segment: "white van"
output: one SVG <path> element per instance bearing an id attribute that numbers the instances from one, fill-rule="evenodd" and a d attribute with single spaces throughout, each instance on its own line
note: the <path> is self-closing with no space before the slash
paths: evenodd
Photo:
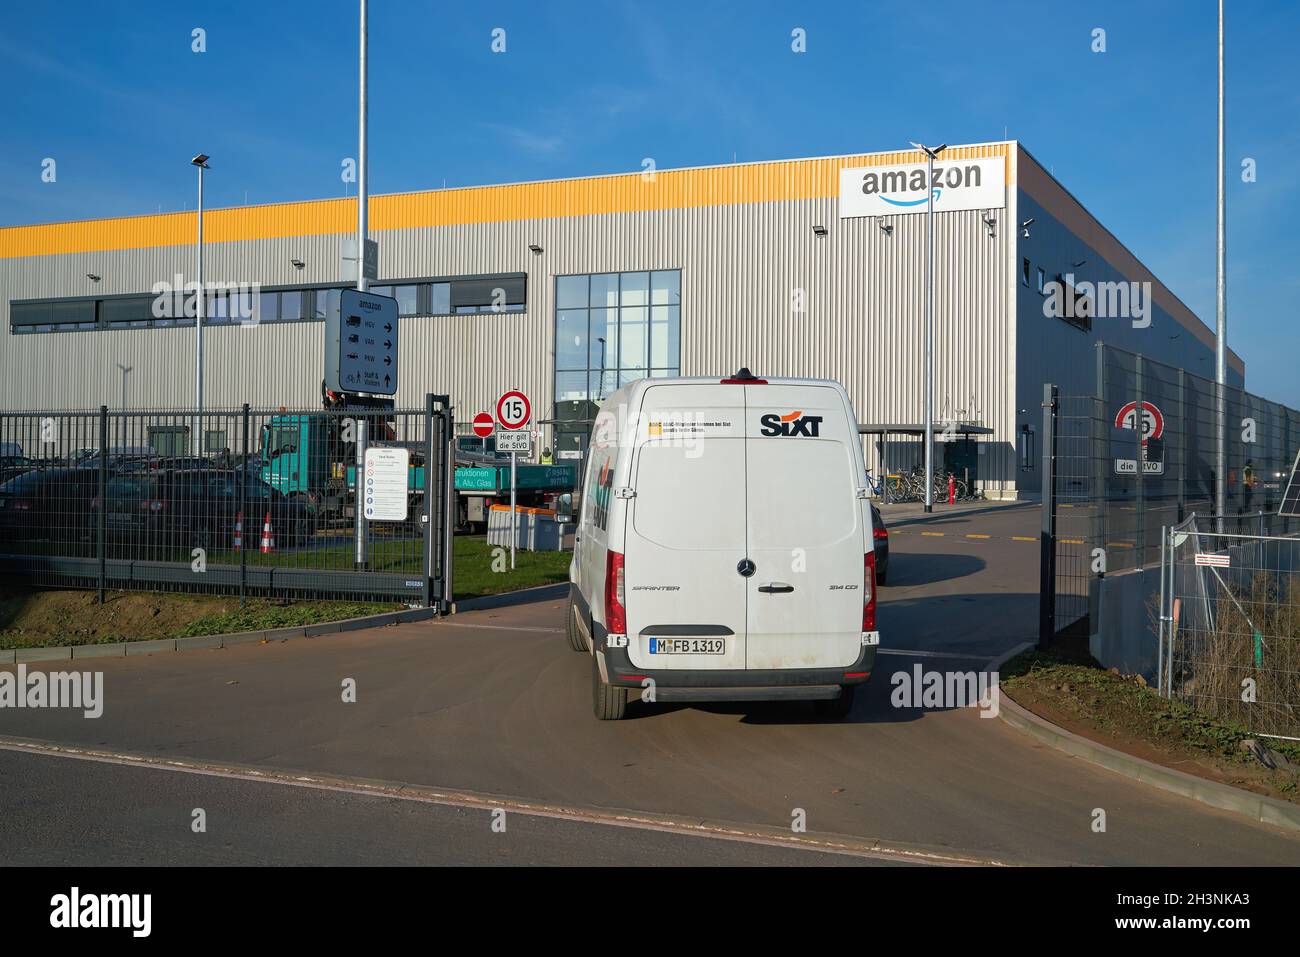
<path id="1" fill-rule="evenodd" d="M 648 702 L 813 699 L 822 713 L 843 717 L 852 707 L 854 687 L 868 679 L 878 646 L 872 520 L 856 418 L 843 385 L 822 379 L 759 379 L 744 368 L 731 378 L 639 379 L 607 397 L 592 429 L 573 561 L 567 631 L 571 648 L 592 654 L 593 708 L 598 719 L 622 718 L 630 691 Z"/>

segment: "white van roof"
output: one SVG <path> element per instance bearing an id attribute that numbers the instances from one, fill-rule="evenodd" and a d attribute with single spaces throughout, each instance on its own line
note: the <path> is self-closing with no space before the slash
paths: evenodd
<path id="1" fill-rule="evenodd" d="M 836 380 L 830 379 L 802 377 L 776 377 L 754 376 L 747 380 L 736 376 L 697 376 L 693 377 L 643 378 L 629 383 L 605 398 L 604 403 L 628 401 L 639 397 L 647 388 L 671 385 L 729 384 L 742 385 L 783 385 L 831 387 L 843 391 L 843 385 Z"/>

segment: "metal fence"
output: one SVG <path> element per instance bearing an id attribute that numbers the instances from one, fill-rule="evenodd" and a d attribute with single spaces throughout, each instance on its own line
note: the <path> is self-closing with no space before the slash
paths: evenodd
<path id="1" fill-rule="evenodd" d="M 1168 530 L 1162 547 L 1158 679 L 1161 692 L 1214 716 L 1237 722 L 1256 734 L 1300 740 L 1300 538 L 1226 533 L 1203 530 L 1195 517 Z"/>
<path id="2" fill-rule="evenodd" d="M 283 597 L 397 601 L 428 606 L 449 600 L 451 529 L 448 523 L 454 423 L 448 398 L 428 395 L 425 409 L 386 410 L 378 406 L 307 410 L 257 409 L 182 411 L 0 412 L 0 579 L 12 585 L 169 590 Z M 406 521 L 357 521 L 358 456 L 366 445 L 404 447 L 409 455 Z"/>
<path id="3" fill-rule="evenodd" d="M 1042 558 L 1040 640 L 1064 631 L 1086 629 L 1095 580 L 1115 572 L 1155 566 L 1161 559 L 1161 528 L 1178 524 L 1193 514 L 1210 518 L 1217 530 L 1239 534 L 1285 535 L 1300 528 L 1300 522 L 1276 516 L 1286 477 L 1300 445 L 1300 412 L 1233 388 L 1227 389 L 1227 508 L 1220 528 L 1213 517 L 1216 479 L 1215 383 L 1209 379 L 1099 343 L 1095 355 L 1095 392 L 1090 395 L 1062 395 L 1050 384 L 1043 387 Z"/>

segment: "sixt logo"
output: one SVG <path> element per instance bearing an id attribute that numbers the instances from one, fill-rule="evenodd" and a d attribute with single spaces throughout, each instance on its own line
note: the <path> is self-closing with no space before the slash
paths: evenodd
<path id="1" fill-rule="evenodd" d="M 760 419 L 762 426 L 761 432 L 764 436 L 803 437 L 818 437 L 820 424 L 824 418 L 820 416 L 804 416 L 800 410 L 784 415 L 770 413 L 762 415 Z"/>

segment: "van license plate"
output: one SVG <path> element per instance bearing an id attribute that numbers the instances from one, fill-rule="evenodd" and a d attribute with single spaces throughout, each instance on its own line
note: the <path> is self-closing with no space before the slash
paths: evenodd
<path id="1" fill-rule="evenodd" d="M 650 637 L 650 654 L 708 654 L 721 655 L 725 654 L 725 638 L 660 638 Z"/>

